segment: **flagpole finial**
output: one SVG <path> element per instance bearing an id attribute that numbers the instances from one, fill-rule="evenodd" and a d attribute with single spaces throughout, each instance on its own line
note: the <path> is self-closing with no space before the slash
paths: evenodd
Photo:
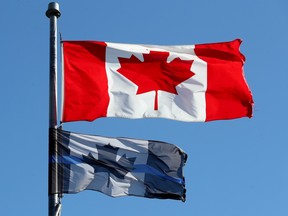
<path id="1" fill-rule="evenodd" d="M 56 16 L 58 19 L 61 15 L 59 8 L 59 4 L 56 2 L 51 2 L 48 4 L 48 8 L 46 12 L 46 16 L 49 18 L 51 18 L 49 17 L 53 15 Z"/>

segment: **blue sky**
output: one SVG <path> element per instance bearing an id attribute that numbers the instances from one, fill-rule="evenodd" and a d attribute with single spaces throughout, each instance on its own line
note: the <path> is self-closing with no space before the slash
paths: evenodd
<path id="1" fill-rule="evenodd" d="M 64 129 L 79 132 L 108 136 L 121 136 L 142 139 L 151 139 L 164 141 L 176 144 L 188 153 L 188 159 L 185 169 L 187 201 L 161 200 L 132 197 L 112 198 L 97 192 L 87 191 L 72 195 L 64 195 L 62 216 L 91 215 L 176 215 L 219 216 L 288 216 L 288 144 L 287 140 L 288 76 L 288 40 L 287 15 L 288 2 L 284 0 L 241 0 L 203 0 L 199 1 L 183 0 L 174 1 L 170 0 L 123 1 L 63 0 L 59 2 L 62 15 L 58 20 L 59 28 L 65 40 L 97 40 L 115 42 L 170 45 L 175 44 L 191 44 L 229 41 L 240 37 L 243 41 L 240 51 L 246 56 L 245 75 L 254 97 L 254 115 L 252 119 L 245 118 L 227 121 L 218 121 L 206 123 L 190 123 L 161 119 L 145 119 L 133 120 L 110 118 L 99 119 L 91 123 L 85 122 L 66 123 Z M 49 1 L 23 0 L 10 0 L 1 2 L 0 25 L 1 80 L 0 91 L 1 134 L 0 138 L 1 152 L 1 188 L 0 209 L 1 215 L 47 215 L 48 198 L 47 194 L 48 170 L 48 94 L 49 60 L 49 20 L 45 15 Z M 59 73 L 61 68 L 59 59 Z"/>

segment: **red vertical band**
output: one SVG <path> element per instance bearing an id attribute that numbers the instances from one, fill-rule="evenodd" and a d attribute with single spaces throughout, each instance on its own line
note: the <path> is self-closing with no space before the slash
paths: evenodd
<path id="1" fill-rule="evenodd" d="M 108 81 L 105 68 L 105 62 L 106 44 L 103 42 L 89 42 L 89 43 L 81 41 L 64 41 L 63 45 L 64 83 L 63 114 L 62 121 L 67 122 L 79 120 L 93 121 L 97 117 L 101 117 L 106 116 L 109 102 L 108 87 Z"/>
<path id="2" fill-rule="evenodd" d="M 251 92 L 245 80 L 243 72 L 243 66 L 245 59 L 244 55 L 240 53 L 239 48 L 242 41 L 238 39 L 233 41 L 220 43 L 197 45 L 195 47 L 195 51 L 196 55 L 207 63 L 207 80 L 206 103 L 206 121 L 225 119 L 230 119 L 244 117 L 252 117 L 252 109 L 253 101 Z"/>

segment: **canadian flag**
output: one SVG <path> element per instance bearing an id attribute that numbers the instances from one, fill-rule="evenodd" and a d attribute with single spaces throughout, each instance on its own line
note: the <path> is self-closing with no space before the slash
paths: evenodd
<path id="1" fill-rule="evenodd" d="M 239 51 L 241 40 L 237 39 L 233 41 L 217 43 L 194 45 L 170 46 L 127 44 L 113 43 L 94 41 L 62 41 L 63 65 L 62 122 L 81 121 L 92 121 L 101 117 L 148 118 L 165 118 L 183 121 L 200 122 L 248 117 L 252 117 L 252 111 L 253 101 L 251 92 L 245 80 L 243 69 L 245 58 Z"/>

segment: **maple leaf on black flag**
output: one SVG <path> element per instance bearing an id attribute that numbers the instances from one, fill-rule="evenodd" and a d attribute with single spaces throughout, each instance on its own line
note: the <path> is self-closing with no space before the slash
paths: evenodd
<path id="1" fill-rule="evenodd" d="M 94 170 L 95 173 L 100 172 L 107 172 L 108 174 L 112 174 L 118 178 L 123 179 L 125 175 L 133 170 L 133 166 L 136 159 L 135 157 L 131 158 L 126 158 L 126 154 L 122 155 L 120 159 L 116 162 L 117 153 L 119 149 L 119 148 L 111 146 L 110 144 L 102 146 L 96 145 L 96 147 L 98 151 L 98 159 L 97 159 L 93 156 L 91 152 L 87 155 L 82 155 L 83 159 L 84 162 L 92 166 L 93 166 Z"/>
<path id="2" fill-rule="evenodd" d="M 183 167 L 186 161 L 187 155 L 175 145 L 159 141 L 145 140 L 140 140 L 129 138 L 115 138 L 75 133 L 58 129 L 57 134 L 61 155 L 59 157 L 58 163 L 63 172 L 59 173 L 64 178 L 60 188 L 62 193 L 77 193 L 86 190 L 92 190 L 101 192 L 112 197 L 127 196 L 134 196 L 152 198 L 185 200 L 185 180 L 183 174 Z M 54 163 L 53 158 L 53 154 L 50 162 Z"/>

